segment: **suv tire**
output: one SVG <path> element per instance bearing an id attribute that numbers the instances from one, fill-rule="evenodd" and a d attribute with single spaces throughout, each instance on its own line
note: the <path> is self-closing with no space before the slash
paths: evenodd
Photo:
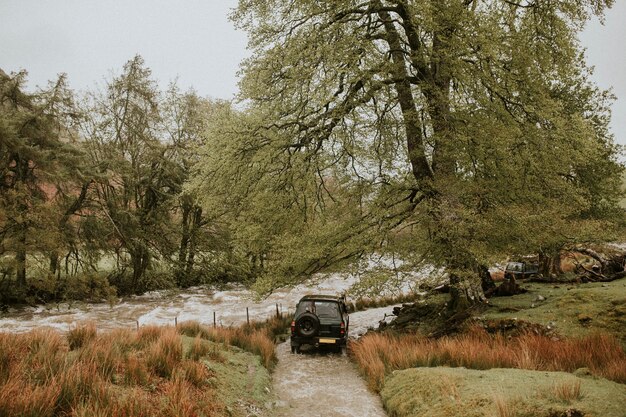
<path id="1" fill-rule="evenodd" d="M 295 324 L 297 333 L 303 337 L 311 337 L 317 334 L 320 326 L 319 318 L 315 315 L 309 312 L 305 312 L 298 318 Z"/>

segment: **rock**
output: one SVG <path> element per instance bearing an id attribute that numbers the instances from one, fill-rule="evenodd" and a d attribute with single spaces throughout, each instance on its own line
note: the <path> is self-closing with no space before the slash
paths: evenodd
<path id="1" fill-rule="evenodd" d="M 579 377 L 587 377 L 592 375 L 590 369 L 586 367 L 582 367 L 575 370 L 574 375 L 578 376 Z"/>
<path id="2" fill-rule="evenodd" d="M 609 287 L 609 285 L 605 283 L 604 284 L 603 282 L 602 287 Z"/>
<path id="3" fill-rule="evenodd" d="M 535 301 L 545 301 L 545 297 L 544 297 L 541 295 L 537 295 L 537 298 L 536 296 Z"/>
<path id="4" fill-rule="evenodd" d="M 535 304 L 533 304 L 535 303 L 531 304 L 530 308 L 531 306 L 531 308 L 535 308 Z"/>

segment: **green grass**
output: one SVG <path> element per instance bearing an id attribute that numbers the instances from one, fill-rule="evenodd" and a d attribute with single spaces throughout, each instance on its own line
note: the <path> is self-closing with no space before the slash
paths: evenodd
<path id="1" fill-rule="evenodd" d="M 235 346 L 228 346 L 223 343 L 217 343 L 202 339 L 208 348 L 208 352 L 203 361 L 210 372 L 209 384 L 215 390 L 217 399 L 225 406 L 226 415 L 234 417 L 254 416 L 253 410 L 263 409 L 266 403 L 270 401 L 269 387 L 271 387 L 271 377 L 269 372 L 263 365 L 260 357 Z M 192 337 L 183 336 L 183 344 L 185 353 L 190 351 L 196 339 Z"/>
<path id="2" fill-rule="evenodd" d="M 626 416 L 626 386 L 602 379 L 582 378 L 564 372 L 545 372 L 514 369 L 494 369 L 487 371 L 471 370 L 463 368 L 414 368 L 395 372 L 387 378 L 384 388 L 381 393 L 384 405 L 390 416 L 451 417 L 457 416 L 474 417 L 548 417 L 578 414 L 566 414 L 566 410 L 574 409 L 582 412 L 584 416 L 622 417 Z"/>
<path id="3" fill-rule="evenodd" d="M 491 307 L 481 316 L 487 319 L 496 319 L 515 318 L 554 327 L 557 333 L 563 336 L 574 337 L 587 335 L 599 331 L 612 334 L 618 338 L 626 348 L 626 279 L 621 279 L 609 283 L 565 284 L 556 285 L 552 284 L 523 283 L 523 287 L 527 289 L 527 293 L 509 297 L 495 297 L 490 299 Z M 539 294 L 546 299 L 543 301 L 537 301 Z"/>

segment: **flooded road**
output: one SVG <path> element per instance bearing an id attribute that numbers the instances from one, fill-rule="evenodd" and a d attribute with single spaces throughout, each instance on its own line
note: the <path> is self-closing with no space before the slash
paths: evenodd
<path id="1" fill-rule="evenodd" d="M 302 354 L 291 354 L 290 345 L 287 341 L 277 346 L 278 364 L 273 374 L 273 392 L 277 399 L 270 415 L 280 417 L 318 417 L 323 416 L 366 417 L 386 416 L 379 397 L 367 389 L 366 383 L 359 374 L 355 364 L 350 361 L 348 357 L 336 353 L 314 352 L 306 352 Z M 390 314 L 394 306 L 390 306 L 350 314 L 350 336 L 357 336 L 365 332 L 367 328 L 376 326 L 385 314 Z"/>

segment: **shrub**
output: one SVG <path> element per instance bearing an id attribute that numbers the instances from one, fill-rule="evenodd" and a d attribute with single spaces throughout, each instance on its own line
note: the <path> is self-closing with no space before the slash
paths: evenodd
<path id="1" fill-rule="evenodd" d="M 25 334 L 0 334 L 0 370 L 3 376 L 0 380 L 0 417 L 11 416 L 99 416 L 130 417 L 180 415 L 214 415 L 224 410 L 211 387 L 207 385 L 210 372 L 203 363 L 190 360 L 182 361 L 182 339 L 174 328 L 150 328 L 140 332 L 121 330 L 100 335 L 82 329 L 64 337 L 54 331 L 37 331 Z M 70 339 L 74 347 L 73 351 L 69 350 Z"/>

